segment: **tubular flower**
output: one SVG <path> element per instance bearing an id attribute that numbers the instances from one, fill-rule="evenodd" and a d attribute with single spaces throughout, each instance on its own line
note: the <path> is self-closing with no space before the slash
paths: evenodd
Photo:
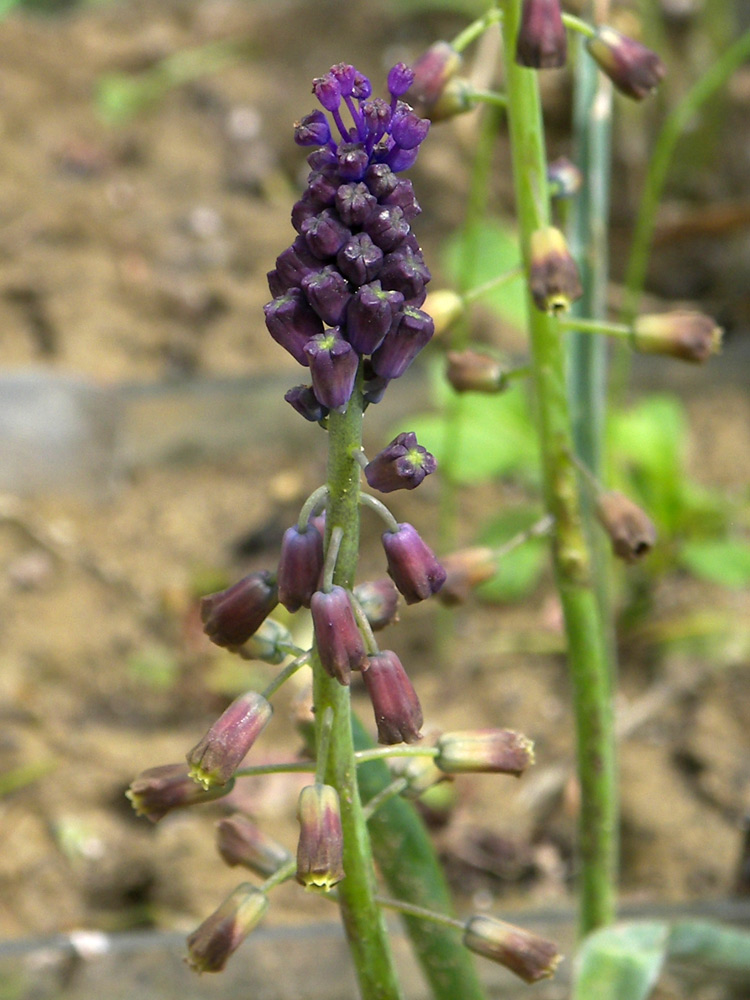
<path id="1" fill-rule="evenodd" d="M 377 352 L 375 374 L 389 380 L 402 374 L 432 334 L 432 323 L 419 311 L 430 275 L 409 223 L 420 211 L 410 182 L 397 176 L 412 165 L 431 124 L 402 99 L 414 82 L 414 72 L 401 62 L 388 73 L 389 99 L 373 98 L 370 82 L 351 65 L 341 63 L 313 82 L 313 92 L 323 108 L 306 115 L 295 125 L 295 140 L 299 145 L 316 147 L 307 157 L 311 168 L 305 192 L 292 210 L 292 224 L 299 235 L 279 256 L 267 279 L 273 299 L 265 308 L 268 331 L 300 364 L 311 369 L 312 389 L 295 393 L 289 400 L 306 419 L 317 419 L 329 409 L 344 412 L 352 394 L 361 360 Z M 320 412 L 311 405 L 310 392 L 319 401 Z"/>
<path id="2" fill-rule="evenodd" d="M 191 777 L 205 788 L 226 785 L 272 716 L 272 706 L 260 693 L 249 692 L 234 700 L 200 741 L 187 755 Z"/>
<path id="3" fill-rule="evenodd" d="M 179 763 L 150 768 L 138 775 L 132 782 L 126 794 L 137 815 L 146 817 L 154 824 L 172 810 L 208 802 L 226 795 L 231 791 L 233 783 L 205 790 L 192 779 L 187 764 Z"/>
<path id="4" fill-rule="evenodd" d="M 263 878 L 267 878 L 272 875 L 290 860 L 291 856 L 285 847 L 266 834 L 249 819 L 239 813 L 220 819 L 216 825 L 218 851 L 226 864 L 231 867 L 240 865 L 252 871 Z"/>
<path id="5" fill-rule="evenodd" d="M 307 889 L 327 891 L 343 879 L 343 836 L 338 793 L 331 785 L 315 784 L 301 789 L 298 805 L 298 818 L 300 825 L 300 834 L 297 853 L 297 881 Z"/>
<path id="6" fill-rule="evenodd" d="M 550 226 L 534 231 L 531 236 L 531 258 L 529 280 L 530 291 L 535 305 L 539 310 L 549 313 L 558 314 L 569 310 L 572 302 L 581 297 L 582 289 L 578 268 L 568 249 L 564 235 L 559 229 Z"/>
<path id="7" fill-rule="evenodd" d="M 396 532 L 387 531 L 381 536 L 386 555 L 388 572 L 408 605 L 427 599 L 439 591 L 446 579 L 446 572 L 434 554 L 411 524 L 400 523 Z"/>
<path id="8" fill-rule="evenodd" d="M 529 984 L 552 976 L 562 958 L 555 943 L 516 926 L 486 915 L 472 916 L 467 923 L 464 935 L 464 944 L 473 952 L 496 962 L 505 967 Z"/>
<path id="9" fill-rule="evenodd" d="M 420 485 L 426 476 L 435 471 L 437 464 L 434 456 L 418 444 L 416 436 L 412 431 L 400 434 L 364 468 L 365 479 L 371 487 L 385 493 L 401 489 L 413 489 Z"/>
<path id="10" fill-rule="evenodd" d="M 187 962 L 196 972 L 221 972 L 229 958 L 262 919 L 268 907 L 268 898 L 261 890 L 248 883 L 243 883 L 234 890 L 214 913 L 209 916 L 187 939 L 188 951 Z"/>
<path id="11" fill-rule="evenodd" d="M 367 665 L 363 672 L 363 679 L 373 707 L 378 733 L 378 742 L 387 745 L 416 742 L 421 739 L 421 729 L 423 717 L 419 699 L 397 655 L 388 649 L 369 655 Z"/>
<path id="12" fill-rule="evenodd" d="M 517 41 L 516 61 L 519 65 L 536 69 L 558 68 L 564 66 L 567 58 L 567 37 L 561 14 L 560 0 L 524 0 L 522 10 L 522 18 Z"/>
<path id="13" fill-rule="evenodd" d="M 327 592 L 318 590 L 313 594 L 310 605 L 318 654 L 321 664 L 329 675 L 337 679 L 343 685 L 349 685 L 352 670 L 362 669 L 366 661 L 366 653 L 363 639 L 356 620 L 348 592 L 341 586 L 335 585 Z"/>
<path id="14" fill-rule="evenodd" d="M 633 323 L 632 342 L 634 349 L 643 353 L 652 353 L 664 355 L 695 363 L 703 363 L 713 354 L 718 352 L 721 346 L 722 330 L 711 317 L 688 310 L 679 310 L 669 313 L 638 316 Z"/>
<path id="15" fill-rule="evenodd" d="M 438 754 L 435 761 L 437 767 L 447 773 L 508 773 L 518 777 L 534 762 L 533 745 L 530 740 L 515 731 L 502 729 L 449 732 L 439 737 L 437 744 Z"/>
<path id="16" fill-rule="evenodd" d="M 275 578 L 270 572 L 264 571 L 250 574 L 224 591 L 205 596 L 201 600 L 200 611 L 205 633 L 217 645 L 233 649 L 242 646 L 259 628 L 278 603 L 278 595 Z"/>
<path id="17" fill-rule="evenodd" d="M 603 72 L 609 77 L 616 88 L 625 95 L 637 100 L 645 99 L 660 83 L 666 72 L 666 67 L 657 54 L 640 43 L 608 26 L 602 25 L 597 30 L 595 35 L 587 40 L 586 48 Z"/>

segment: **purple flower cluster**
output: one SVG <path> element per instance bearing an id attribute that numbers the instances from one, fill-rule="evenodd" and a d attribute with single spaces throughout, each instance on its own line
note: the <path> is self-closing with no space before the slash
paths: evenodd
<path id="1" fill-rule="evenodd" d="M 331 119 L 320 109 L 312 112 L 295 125 L 295 140 L 300 145 L 317 147 L 307 156 L 311 168 L 305 192 L 292 209 L 292 223 L 298 234 L 293 243 L 279 255 L 267 281 L 274 299 L 265 306 L 266 325 L 273 338 L 310 372 L 312 386 L 298 386 L 286 398 L 306 419 L 319 420 L 330 410 L 344 412 L 354 389 L 360 365 L 364 358 L 364 400 L 377 403 L 390 379 L 401 376 L 434 333 L 432 318 L 421 309 L 430 274 L 409 224 L 420 211 L 411 182 L 396 175 L 412 166 L 430 125 L 401 100 L 413 81 L 413 71 L 400 62 L 388 74 L 390 101 L 372 97 L 371 82 L 351 65 L 341 63 L 313 82 L 313 92 Z"/>

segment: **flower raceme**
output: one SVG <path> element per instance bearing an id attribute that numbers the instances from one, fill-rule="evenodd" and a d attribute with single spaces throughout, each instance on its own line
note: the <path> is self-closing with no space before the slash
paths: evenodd
<path id="1" fill-rule="evenodd" d="M 365 383 L 365 398 L 375 402 L 374 394 L 368 394 L 368 381 L 377 382 L 378 398 L 388 381 L 401 376 L 433 334 L 432 318 L 421 309 L 430 275 L 409 223 L 420 211 L 410 182 L 397 176 L 412 165 L 430 126 L 402 98 L 414 80 L 413 71 L 400 62 L 388 73 L 389 100 L 372 97 L 370 81 L 350 65 L 341 63 L 313 82 L 313 92 L 325 111 L 314 110 L 295 125 L 295 140 L 299 145 L 316 147 L 307 157 L 311 168 L 305 192 L 292 209 L 292 223 L 298 234 L 293 243 L 279 255 L 267 281 L 274 299 L 265 306 L 266 324 L 272 337 L 310 372 L 312 386 L 299 386 L 287 399 L 306 419 L 319 420 L 330 410 L 344 412 L 354 389 L 362 358 L 371 359 Z"/>

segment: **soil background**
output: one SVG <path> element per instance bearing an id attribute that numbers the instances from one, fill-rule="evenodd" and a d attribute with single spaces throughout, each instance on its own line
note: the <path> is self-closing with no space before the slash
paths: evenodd
<path id="1" fill-rule="evenodd" d="M 356 2 L 123 2 L 45 17 L 15 12 L 0 24 L 0 232 L 0 363 L 7 406 L 20 382 L 37 402 L 62 392 L 67 401 L 31 430 L 4 472 L 0 514 L 1 671 L 0 696 L 0 937 L 13 938 L 77 929 L 193 928 L 239 880 L 215 854 L 212 825 L 227 803 L 169 817 L 156 827 L 134 817 L 123 793 L 137 772 L 180 760 L 235 693 L 265 682 L 273 668 L 238 660 L 210 646 L 201 634 L 196 599 L 249 571 L 274 566 L 280 535 L 324 473 L 324 440 L 318 428 L 281 416 L 283 390 L 297 381 L 296 365 L 268 337 L 262 319 L 267 271 L 293 236 L 288 212 L 304 177 L 303 155 L 292 141 L 292 123 L 311 108 L 310 80 L 338 60 L 352 61 L 379 85 L 389 65 L 455 33 L 462 23 L 445 14 Z M 536 742 L 537 767 L 523 782 L 471 777 L 451 785 L 448 813 L 436 802 L 428 814 L 462 906 L 510 912 L 518 905 L 569 905 L 573 875 L 576 786 L 571 776 L 572 726 L 556 604 L 547 578 L 527 602 L 496 607 L 472 602 L 453 613 L 452 630 L 431 606 L 405 610 L 390 640 L 410 670 L 431 730 L 496 725 L 520 729 Z M 740 877 L 745 816 L 750 810 L 750 680 L 747 633 L 748 595 L 673 574 L 655 589 L 650 626 L 711 610 L 728 623 L 720 643 L 655 644 L 623 629 L 619 713 L 627 735 L 622 744 L 623 890 L 632 903 L 725 899 L 750 883 Z M 635 369 L 635 393 L 663 387 L 683 398 L 691 420 L 691 474 L 746 503 L 750 450 L 747 191 L 749 74 L 734 79 L 717 142 L 731 155 L 705 158 L 665 205 L 660 246 L 650 277 L 650 293 L 713 311 L 729 330 L 725 353 L 705 369 L 684 371 L 657 360 Z M 415 225 L 438 286 L 440 241 L 460 222 L 475 122 L 469 118 L 436 129 L 413 176 L 424 212 Z M 109 73 L 135 77 L 176 53 L 224 39 L 242 45 L 244 58 L 165 93 L 117 128 L 97 114 L 95 96 Z M 619 103 L 613 269 L 617 274 L 656 111 Z M 297 778 L 277 777 L 239 782 L 232 801 L 294 846 Z M 292 723 L 296 689 L 282 694 L 255 760 L 284 759 L 300 745 Z M 504 483 L 462 495 L 463 542 L 471 542 L 473 523 L 515 497 L 514 484 Z M 435 538 L 439 484 L 427 480 L 418 498 L 394 496 L 393 511 Z M 567 79 L 557 74 L 544 81 L 552 146 L 569 152 Z M 277 924 L 331 915 L 326 905 L 284 885 L 275 896 L 270 919 Z M 361 577 L 383 573 L 376 528 L 366 526 Z M 509 204 L 509 164 L 501 142 L 494 196 L 499 209 Z M 492 330 L 481 316 L 485 335 L 515 354 L 524 350 L 516 332 Z M 387 428 L 424 383 L 416 376 L 378 426 Z M 71 415 L 86 425 L 67 438 L 59 425 Z M 732 207 L 729 222 L 716 223 L 715 203 Z"/>

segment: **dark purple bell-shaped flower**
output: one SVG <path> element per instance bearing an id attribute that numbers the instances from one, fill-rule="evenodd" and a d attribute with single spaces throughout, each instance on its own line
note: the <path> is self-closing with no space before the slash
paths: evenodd
<path id="1" fill-rule="evenodd" d="M 516 61 L 519 65 L 536 69 L 556 68 L 564 66 L 567 58 L 567 37 L 561 14 L 560 0 L 524 0 L 516 50 Z"/>
<path id="2" fill-rule="evenodd" d="M 302 225 L 301 230 L 309 250 L 319 259 L 326 259 L 334 257 L 351 236 L 351 232 L 343 224 L 335 211 L 327 209 L 307 219 Z"/>
<path id="3" fill-rule="evenodd" d="M 428 314 L 417 308 L 410 306 L 405 306 L 398 318 L 397 322 L 381 345 L 373 354 L 371 360 L 373 369 L 376 374 L 389 379 L 398 378 L 406 371 L 422 348 L 428 343 L 434 332 L 433 320 Z"/>
<path id="4" fill-rule="evenodd" d="M 393 190 L 382 199 L 383 204 L 397 206 L 401 208 L 405 219 L 410 220 L 420 214 L 421 209 L 415 197 L 412 182 L 407 179 L 401 179 Z"/>
<path id="5" fill-rule="evenodd" d="M 235 699 L 199 742 L 186 756 L 192 778 L 207 788 L 217 785 L 225 785 L 232 777 L 272 716 L 272 706 L 260 693 L 251 691 Z"/>
<path id="6" fill-rule="evenodd" d="M 429 119 L 422 119 L 407 105 L 400 102 L 392 118 L 391 129 L 391 134 L 396 143 L 403 149 L 411 150 L 419 146 L 426 137 L 430 127 Z"/>
<path id="7" fill-rule="evenodd" d="M 320 403 L 314 393 L 312 386 L 306 385 L 300 385 L 294 387 L 286 392 L 284 398 L 302 417 L 311 422 L 318 422 L 328 415 L 329 409 Z"/>
<path id="8" fill-rule="evenodd" d="M 400 434 L 367 465 L 364 470 L 365 478 L 371 487 L 385 493 L 401 489 L 413 489 L 420 485 L 426 476 L 435 471 L 437 464 L 434 456 L 418 444 L 416 436 L 412 431 Z"/>
<path id="9" fill-rule="evenodd" d="M 322 106 L 327 110 L 333 112 L 339 108 L 341 101 L 341 91 L 337 80 L 330 72 L 324 76 L 313 79 L 312 91 Z"/>
<path id="10" fill-rule="evenodd" d="M 317 591 L 313 594 L 310 604 L 318 655 L 321 663 L 328 674 L 336 679 L 343 685 L 350 684 L 351 669 L 357 670 L 362 668 L 366 662 L 366 652 L 363 639 L 352 608 L 348 592 L 342 587 L 334 585 L 329 592 Z"/>
<path id="11" fill-rule="evenodd" d="M 383 251 L 375 245 L 373 241 L 367 233 L 360 233 L 353 236 L 338 252 L 336 260 L 338 267 L 347 279 L 357 286 L 363 285 L 373 280 L 377 277 L 383 261 Z"/>
<path id="12" fill-rule="evenodd" d="M 253 635 L 278 603 L 278 594 L 275 577 L 269 572 L 263 571 L 250 574 L 226 590 L 206 596 L 201 599 L 200 611 L 205 633 L 217 645 L 230 648 L 239 647 Z"/>
<path id="13" fill-rule="evenodd" d="M 397 248 L 410 233 L 409 223 L 404 217 L 403 209 L 396 205 L 382 207 L 371 215 L 368 221 L 366 230 L 376 245 L 385 253 L 389 253 Z"/>
<path id="14" fill-rule="evenodd" d="M 335 205 L 340 218 L 346 226 L 363 226 L 375 209 L 377 202 L 364 183 L 360 182 L 351 182 L 340 186 L 337 191 Z"/>
<path id="15" fill-rule="evenodd" d="M 297 144 L 303 146 L 323 146 L 330 140 L 331 136 L 328 120 L 321 110 L 313 110 L 294 125 L 294 139 Z"/>
<path id="16" fill-rule="evenodd" d="M 344 412 L 353 392 L 359 360 L 358 356 L 349 343 L 344 340 L 338 327 L 334 327 L 315 337 L 306 344 L 305 351 L 309 361 L 315 395 L 319 402 L 328 409 Z"/>
<path id="17" fill-rule="evenodd" d="M 361 181 L 369 164 L 369 155 L 361 143 L 344 143 L 339 146 L 337 157 L 338 163 L 339 175 L 342 181 Z"/>
<path id="18" fill-rule="evenodd" d="M 266 325 L 272 337 L 283 347 L 302 365 L 308 366 L 309 362 L 308 356 L 305 352 L 305 347 L 313 337 L 322 333 L 323 324 L 320 318 L 310 306 L 299 288 L 292 287 L 283 295 L 276 298 L 264 306 Z"/>
<path id="19" fill-rule="evenodd" d="M 363 671 L 363 679 L 373 707 L 378 733 L 378 742 L 386 745 L 417 742 L 421 737 L 421 729 L 423 718 L 420 702 L 398 656 L 390 650 L 384 650 L 369 656 L 367 664 Z"/>
<path id="20" fill-rule="evenodd" d="M 380 98 L 363 102 L 361 110 L 364 121 L 369 133 L 371 142 L 378 142 L 388 130 L 392 117 L 392 109 L 386 101 Z"/>
<path id="21" fill-rule="evenodd" d="M 328 265 L 319 271 L 307 275 L 302 282 L 302 289 L 309 303 L 323 322 L 331 326 L 338 326 L 343 322 L 347 312 L 347 308 L 352 297 L 348 282 L 336 267 L 332 265 Z"/>
<path id="22" fill-rule="evenodd" d="M 381 536 L 387 560 L 389 574 L 409 605 L 426 599 L 439 591 L 446 578 L 446 572 L 431 550 L 421 538 L 414 527 L 407 523 L 401 523 L 396 532 L 387 531 Z"/>
<path id="23" fill-rule="evenodd" d="M 387 87 L 390 94 L 396 98 L 403 96 L 410 88 L 414 80 L 414 71 L 403 62 L 399 62 L 391 68 L 388 75 L 387 82 Z"/>
<path id="24" fill-rule="evenodd" d="M 400 180 L 387 164 L 381 163 L 376 163 L 371 165 L 366 173 L 364 180 L 373 196 L 378 199 L 385 199 L 397 186 Z"/>
<path id="25" fill-rule="evenodd" d="M 314 525 L 308 524 L 303 532 L 296 525 L 285 530 L 282 542 L 277 577 L 279 601 L 293 614 L 302 606 L 309 607 L 312 596 L 318 587 L 324 563 L 323 540 L 318 530 Z"/>
<path id="26" fill-rule="evenodd" d="M 393 324 L 397 312 L 403 301 L 403 297 L 399 292 L 382 290 L 379 281 L 362 286 L 352 298 L 348 310 L 346 324 L 346 335 L 349 342 L 360 355 L 369 355 L 380 345 Z"/>
<path id="27" fill-rule="evenodd" d="M 425 286 L 431 279 L 431 274 L 425 263 L 420 249 L 411 247 L 406 241 L 399 248 L 385 257 L 379 275 L 382 287 L 388 289 L 396 289 L 402 293 L 407 304 L 419 307 L 426 297 Z M 421 297 L 421 302 L 416 300 Z"/>

